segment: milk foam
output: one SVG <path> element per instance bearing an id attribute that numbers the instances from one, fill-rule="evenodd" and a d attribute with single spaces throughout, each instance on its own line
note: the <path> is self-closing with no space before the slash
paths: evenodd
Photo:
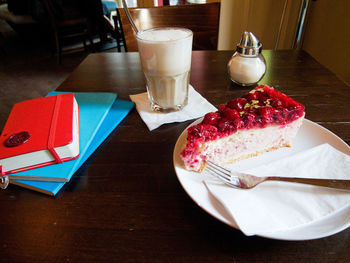
<path id="1" fill-rule="evenodd" d="M 149 41 L 169 41 L 181 39 L 188 37 L 192 34 L 188 31 L 186 30 L 178 29 L 174 29 L 170 28 L 172 29 L 165 29 L 147 30 L 142 32 L 138 35 L 139 39 Z"/>
<path id="2" fill-rule="evenodd" d="M 175 75 L 179 75 L 190 70 L 192 49 L 192 33 L 190 30 L 169 28 L 167 29 L 155 29 L 142 31 L 138 34 L 137 39 L 138 46 L 142 67 L 145 74 L 150 74 L 154 76 L 160 75 L 164 76 Z"/>

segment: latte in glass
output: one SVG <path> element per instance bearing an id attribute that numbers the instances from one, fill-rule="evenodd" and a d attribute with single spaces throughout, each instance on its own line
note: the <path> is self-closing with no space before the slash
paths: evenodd
<path id="1" fill-rule="evenodd" d="M 147 84 L 147 90 L 152 109 L 158 111 L 172 111 L 181 109 L 188 103 L 188 91 L 191 62 L 193 34 L 191 30 L 182 28 L 156 28 L 138 32 L 137 37 L 138 48 L 143 71 L 145 75 Z"/>

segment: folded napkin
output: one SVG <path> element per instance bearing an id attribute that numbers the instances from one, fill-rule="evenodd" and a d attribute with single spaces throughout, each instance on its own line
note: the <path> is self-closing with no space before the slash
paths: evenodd
<path id="1" fill-rule="evenodd" d="M 156 112 L 151 109 L 150 103 L 148 97 L 147 92 L 135 95 L 130 95 L 131 100 L 136 104 L 136 108 L 138 112 L 142 119 L 150 130 L 153 130 L 166 123 L 181 122 L 192 119 L 198 118 L 203 116 L 209 112 L 218 110 L 204 98 L 190 85 L 189 88 L 188 103 L 182 110 L 168 113 Z"/>
<path id="2" fill-rule="evenodd" d="M 209 192 L 224 208 L 232 217 L 233 222 L 247 235 L 262 235 L 273 232 L 291 230 L 294 228 L 306 225 L 331 215 L 337 211 L 350 205 L 350 192 L 308 185 L 271 181 L 266 182 L 250 190 L 241 190 L 230 187 L 213 178 L 205 180 L 204 182 Z M 271 175 L 291 177 L 327 178 L 334 179 L 350 179 L 350 157 L 327 144 L 323 144 L 318 146 L 286 158 L 242 172 L 250 173 L 259 176 L 267 176 Z"/>

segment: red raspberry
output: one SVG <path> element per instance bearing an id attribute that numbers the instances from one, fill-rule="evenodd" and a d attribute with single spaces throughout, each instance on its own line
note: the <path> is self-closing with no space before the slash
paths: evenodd
<path id="1" fill-rule="evenodd" d="M 229 130 L 231 125 L 230 126 L 230 121 L 227 119 L 224 118 L 220 120 L 218 124 L 218 127 L 219 131 L 224 132 Z"/>
<path id="2" fill-rule="evenodd" d="M 217 128 L 211 125 L 201 125 L 201 130 L 202 136 L 203 136 L 205 141 L 212 140 L 216 139 L 217 135 Z"/>
<path id="3" fill-rule="evenodd" d="M 191 141 L 195 142 L 193 141 L 199 142 L 209 140 L 216 139 L 217 133 L 217 128 L 211 125 L 199 124 L 192 126 L 186 131 L 188 131 L 188 135 Z"/>
<path id="4" fill-rule="evenodd" d="M 274 109 L 271 107 L 261 107 L 257 109 L 257 114 L 261 116 L 264 122 L 265 123 L 269 123 L 273 122 L 273 117 Z"/>
<path id="5" fill-rule="evenodd" d="M 238 111 L 234 109 L 229 108 L 226 108 L 225 112 L 224 110 L 224 117 L 228 119 L 229 120 L 233 120 L 237 118 L 240 118 L 240 115 Z"/>
<path id="6" fill-rule="evenodd" d="M 283 102 L 279 99 L 272 99 L 270 103 L 272 107 L 279 108 L 283 107 Z"/>
<path id="7" fill-rule="evenodd" d="M 236 109 L 238 111 L 242 111 L 244 108 L 244 106 L 247 102 L 248 101 L 244 98 L 239 98 L 232 100 L 227 103 L 227 107 L 231 108 L 232 109 Z"/>
<path id="8" fill-rule="evenodd" d="M 290 106 L 287 108 L 289 112 L 288 114 L 288 118 L 291 122 L 292 121 L 302 116 L 304 111 L 304 106 L 299 104 L 299 105 Z"/>
<path id="9" fill-rule="evenodd" d="M 258 100 L 261 102 L 263 102 L 270 98 L 270 96 L 265 92 L 259 92 L 259 95 Z"/>
<path id="10" fill-rule="evenodd" d="M 202 123 L 204 124 L 208 124 L 211 125 L 216 126 L 219 119 L 220 119 L 220 115 L 216 112 L 209 112 L 211 113 L 207 113 L 204 118 Z"/>
<path id="11" fill-rule="evenodd" d="M 283 125 L 287 123 L 288 112 L 289 111 L 285 108 L 281 109 L 275 109 L 274 112 L 273 118 L 275 119 L 276 123 L 281 124 Z"/>
<path id="12" fill-rule="evenodd" d="M 304 106 L 299 104 L 300 105 L 295 105 L 287 107 L 288 110 L 290 111 L 299 112 L 304 111 Z"/>
<path id="13" fill-rule="evenodd" d="M 253 93 L 248 92 L 250 93 L 248 93 L 243 96 L 245 98 L 249 101 L 256 100 L 258 100 L 259 94 L 261 92 L 256 91 Z"/>
<path id="14" fill-rule="evenodd" d="M 233 120 L 233 125 L 236 129 L 237 130 L 243 128 L 244 128 L 244 122 L 241 118 L 237 119 L 239 118 Z"/>
<path id="15" fill-rule="evenodd" d="M 255 119 L 256 115 L 252 113 L 246 113 L 243 115 L 243 119 L 245 127 L 248 128 L 248 129 L 253 127 L 255 123 Z"/>
<path id="16" fill-rule="evenodd" d="M 219 106 L 219 111 L 224 111 L 226 107 L 226 105 L 222 104 Z"/>
<path id="17" fill-rule="evenodd" d="M 198 124 L 193 126 L 192 126 L 187 129 L 188 134 L 192 137 L 198 137 L 202 136 L 200 126 L 202 125 Z"/>

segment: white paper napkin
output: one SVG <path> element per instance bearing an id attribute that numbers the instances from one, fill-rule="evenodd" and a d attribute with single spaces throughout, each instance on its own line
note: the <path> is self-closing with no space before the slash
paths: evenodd
<path id="1" fill-rule="evenodd" d="M 192 119 L 195 119 L 203 116 L 209 112 L 218 110 L 203 97 L 190 85 L 189 88 L 188 103 L 182 110 L 174 112 L 166 113 L 156 112 L 151 109 L 150 103 L 148 99 L 147 92 L 135 95 L 130 95 L 131 100 L 136 103 L 136 108 L 140 116 L 150 130 L 153 130 L 166 123 L 181 122 Z"/>
<path id="2" fill-rule="evenodd" d="M 249 190 L 234 189 L 213 178 L 204 182 L 210 194 L 220 202 L 226 210 L 232 217 L 237 226 L 247 235 L 261 235 L 273 232 L 290 230 L 321 219 L 350 204 L 350 192 L 341 191 L 332 189 L 308 185 L 280 182 L 265 182 L 253 189 Z M 259 176 L 275 175 L 293 177 L 327 178 L 338 179 L 350 179 L 350 157 L 327 144 L 323 144 L 290 157 L 248 170 L 243 172 L 250 173 Z"/>

